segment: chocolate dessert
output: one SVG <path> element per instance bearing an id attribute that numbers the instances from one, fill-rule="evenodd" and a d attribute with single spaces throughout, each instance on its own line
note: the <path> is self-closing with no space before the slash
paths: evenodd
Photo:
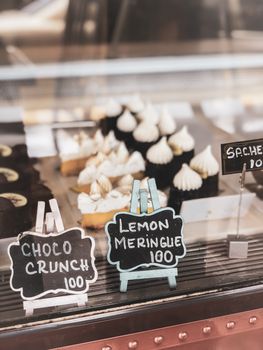
<path id="1" fill-rule="evenodd" d="M 1 193 L 0 196 L 0 238 L 5 238 L 15 236 L 20 233 L 24 231 L 29 230 L 32 226 L 32 222 L 30 210 L 30 206 L 27 198 L 21 194 L 15 193 Z"/>
<path id="2" fill-rule="evenodd" d="M 13 168 L 5 167 L 0 167 L 0 192 L 13 191 L 26 189 L 30 187 L 31 185 L 39 180 L 39 172 L 35 170 L 32 166 L 26 166 L 23 172 L 21 169 L 23 168 L 18 166 L 18 167 Z"/>
<path id="3" fill-rule="evenodd" d="M 28 155 L 27 148 L 25 144 L 19 144 L 12 147 L 6 145 L 0 144 L 0 166 L 9 166 L 11 167 L 18 164 L 31 164 L 35 163 L 36 160 L 34 158 L 30 158 Z"/>

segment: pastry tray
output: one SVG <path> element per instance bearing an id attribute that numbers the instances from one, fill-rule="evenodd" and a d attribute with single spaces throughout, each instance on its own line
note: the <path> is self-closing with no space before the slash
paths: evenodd
<path id="1" fill-rule="evenodd" d="M 229 234 L 235 234 L 237 225 L 237 204 L 239 200 L 238 187 L 238 176 L 232 176 L 232 181 L 228 181 L 220 180 L 220 193 L 218 197 L 214 197 L 191 200 L 183 203 L 182 214 L 184 221 L 184 239 L 186 243 L 208 242 L 220 239 L 226 239 Z M 47 186 L 52 189 L 54 195 L 58 201 L 62 215 L 64 226 L 68 228 L 80 225 L 81 215 L 77 207 L 77 198 L 78 194 L 71 190 L 76 184 L 77 176 L 63 177 L 59 171 L 59 159 L 56 157 L 39 158 L 38 167 Z M 255 194 L 245 191 L 243 197 L 240 224 L 240 233 L 243 235 L 253 235 L 262 232 L 262 220 L 263 202 L 258 199 Z M 105 257 L 107 252 L 107 243 L 105 233 L 103 229 L 97 230 L 87 230 L 85 231 L 96 239 L 96 257 Z M 7 253 L 7 245 L 17 238 L 15 237 L 0 240 L 0 270 L 8 270 L 10 265 L 9 259 Z M 219 205 L 228 203 L 228 211 L 224 210 Z"/>

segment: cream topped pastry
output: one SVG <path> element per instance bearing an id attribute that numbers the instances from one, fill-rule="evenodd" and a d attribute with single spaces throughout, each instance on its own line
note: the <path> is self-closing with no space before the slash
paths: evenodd
<path id="1" fill-rule="evenodd" d="M 103 162 L 103 161 L 107 159 L 107 155 L 103 154 L 105 153 L 99 152 L 94 156 L 89 158 L 86 163 L 85 166 L 86 167 L 91 166 L 89 165 L 93 165 L 97 166 Z"/>
<path id="2" fill-rule="evenodd" d="M 110 131 L 106 137 L 105 136 L 104 142 L 99 149 L 99 151 L 101 151 L 105 153 L 106 154 L 110 153 L 113 150 L 118 147 L 119 143 L 119 142 L 116 138 L 113 131 Z"/>
<path id="3" fill-rule="evenodd" d="M 143 158 L 139 152 L 133 152 L 125 162 L 124 163 L 122 159 L 118 159 L 117 161 L 110 161 L 109 159 L 102 163 L 100 165 L 97 170 L 98 174 L 103 174 L 111 178 L 111 179 L 120 177 L 121 176 L 128 174 L 137 175 L 145 170 L 145 162 Z"/>
<path id="4" fill-rule="evenodd" d="M 118 181 L 118 186 L 120 187 L 125 186 L 129 186 L 131 187 L 133 183 L 134 179 L 130 174 L 128 174 L 124 176 Z"/>
<path id="5" fill-rule="evenodd" d="M 123 111 L 123 107 L 117 101 L 113 99 L 109 99 L 109 100 L 105 107 L 105 116 L 104 118 L 100 120 L 100 125 L 103 135 L 107 135 L 111 130 L 116 130 L 116 124 L 119 116 L 121 115 Z"/>
<path id="6" fill-rule="evenodd" d="M 191 160 L 190 165 L 192 169 L 199 173 L 203 180 L 203 185 L 200 194 L 201 197 L 205 197 L 214 196 L 218 195 L 219 187 L 218 188 L 219 178 L 219 165 L 216 159 L 212 153 L 211 145 L 208 145 L 203 151 L 198 154 Z"/>
<path id="7" fill-rule="evenodd" d="M 159 124 L 158 124 L 160 132 L 160 135 L 164 136 L 168 136 L 174 133 L 176 129 L 176 123 L 174 119 L 171 115 L 167 108 L 167 107 L 164 106 L 162 109 L 160 116 Z"/>
<path id="8" fill-rule="evenodd" d="M 128 133 L 134 131 L 137 125 L 137 122 L 135 118 L 129 111 L 130 110 L 125 110 L 125 112 L 118 118 L 117 125 L 117 129 L 118 129 L 123 132 Z"/>
<path id="9" fill-rule="evenodd" d="M 79 194 L 78 199 L 78 207 L 82 214 L 90 213 L 91 214 L 95 212 L 100 213 L 113 212 L 121 210 L 127 210 L 130 200 L 130 195 L 125 195 L 120 192 L 116 190 L 113 190 L 109 192 L 104 196 L 101 195 L 100 190 L 100 186 L 96 183 L 97 192 L 94 191 L 95 186 L 92 186 L 93 192 L 89 195 L 85 193 Z M 109 220 L 107 219 L 105 223 Z"/>
<path id="10" fill-rule="evenodd" d="M 168 205 L 174 208 L 176 213 L 179 214 L 181 209 L 182 202 L 186 200 L 195 199 L 200 197 L 200 193 L 202 186 L 202 179 L 200 175 L 189 167 L 185 162 L 182 167 L 178 173 L 174 176 L 173 180 L 173 184 L 170 190 L 169 197 Z"/>
<path id="11" fill-rule="evenodd" d="M 152 104 L 153 103 L 148 102 L 143 110 L 138 114 L 138 118 L 141 120 L 147 120 L 153 124 L 158 124 L 159 120 L 159 116 L 157 111 Z"/>
<path id="12" fill-rule="evenodd" d="M 126 163 L 124 162 L 128 161 L 129 157 L 129 153 L 126 146 L 124 142 L 121 142 L 117 150 L 116 151 L 116 158 L 117 162 L 122 163 Z"/>
<path id="13" fill-rule="evenodd" d="M 189 167 L 187 164 L 183 164 L 181 169 L 175 176 L 173 180 L 173 183 L 174 187 L 182 191 L 188 191 L 195 190 L 199 189 L 202 185 L 202 179 L 200 175 Z"/>
<path id="14" fill-rule="evenodd" d="M 136 129 L 135 129 L 133 133 L 134 143 L 134 148 L 139 151 L 145 156 L 148 149 L 157 141 L 158 141 L 159 135 L 159 131 L 156 125 L 153 124 L 147 119 L 141 122 L 140 122 Z"/>
<path id="15" fill-rule="evenodd" d="M 94 142 L 97 149 L 101 149 L 103 146 L 105 138 L 104 137 L 100 129 L 98 129 L 95 133 L 93 137 Z"/>
<path id="16" fill-rule="evenodd" d="M 183 163 L 185 163 L 189 164 L 190 161 L 194 155 L 194 149 L 195 143 L 194 139 L 190 133 L 189 134 L 187 126 L 183 126 L 180 130 L 169 137 L 168 142 L 173 151 L 174 156 L 173 163 L 173 168 L 174 174 L 178 172 L 180 169 Z"/>
<path id="17" fill-rule="evenodd" d="M 164 135 L 161 140 L 149 148 L 146 154 L 146 161 L 147 159 L 146 168 L 146 175 L 150 177 L 154 177 L 156 181 L 158 187 L 162 189 L 170 185 L 172 178 L 174 174 L 173 169 L 173 153 L 170 147 L 167 142 L 167 139 Z"/>
<path id="18" fill-rule="evenodd" d="M 63 161 L 80 158 L 87 156 L 89 156 L 95 152 L 94 142 L 85 132 L 81 132 L 72 136 L 63 130 L 59 130 L 57 133 L 57 142 L 60 156 Z"/>
<path id="19" fill-rule="evenodd" d="M 73 175 L 78 173 L 84 167 L 86 162 L 89 157 L 97 152 L 97 147 L 93 139 L 90 138 L 86 133 L 82 131 L 79 133 L 72 136 L 64 130 L 59 130 L 56 137 L 58 146 L 59 154 L 61 161 L 61 171 L 63 175 Z"/>
<path id="20" fill-rule="evenodd" d="M 158 128 L 147 119 L 147 120 L 141 122 L 134 131 L 133 134 L 134 137 L 136 141 L 143 142 L 155 142 L 157 141 L 159 137 L 159 133 Z"/>
<path id="21" fill-rule="evenodd" d="M 211 145 L 208 145 L 205 149 L 194 157 L 190 162 L 190 167 L 194 170 L 200 174 L 203 179 L 207 178 L 207 177 L 216 175 L 219 171 L 219 165 L 216 159 L 212 153 Z"/>
<path id="22" fill-rule="evenodd" d="M 130 201 L 130 193 L 123 193 L 115 189 L 113 190 L 109 180 L 104 176 L 100 176 L 97 181 L 95 180 L 91 185 L 90 194 L 84 193 L 79 194 L 78 199 L 78 208 L 82 215 L 82 226 L 85 227 L 97 228 L 101 228 L 110 220 L 111 220 L 115 213 L 122 211 L 127 211 L 129 207 Z"/>
<path id="23" fill-rule="evenodd" d="M 146 154 L 146 159 L 152 163 L 155 164 L 167 164 L 172 161 L 173 157 L 173 153 L 170 147 L 167 142 L 167 138 L 166 137 L 162 137 L 159 142 L 158 142 L 149 148 Z"/>
<path id="24" fill-rule="evenodd" d="M 133 132 L 137 126 L 137 121 L 130 111 L 126 109 L 125 111 L 118 119 L 116 128 L 115 133 L 118 140 L 123 140 L 127 146 L 127 147 L 131 148 L 133 145 L 134 140 L 133 137 Z"/>
<path id="25" fill-rule="evenodd" d="M 123 193 L 131 193 L 134 179 L 130 174 L 126 174 L 128 175 L 125 175 L 119 180 L 117 184 L 117 188 L 116 189 Z"/>
<path id="26" fill-rule="evenodd" d="M 136 151 L 129 156 L 129 158 L 126 164 L 125 174 L 132 174 L 133 176 L 136 174 L 141 173 L 145 171 L 145 162 L 140 152 Z"/>
<path id="27" fill-rule="evenodd" d="M 91 106 L 89 110 L 89 119 L 94 121 L 98 121 L 104 118 L 106 114 L 106 109 L 104 105 L 93 105 L 95 106 Z"/>
<path id="28" fill-rule="evenodd" d="M 75 155 L 77 154 L 79 149 L 79 145 L 76 141 L 69 133 L 64 130 L 58 130 L 56 134 L 56 140 L 58 148 L 59 154 L 62 157 L 64 155 L 72 154 Z"/>
<path id="29" fill-rule="evenodd" d="M 122 106 L 115 100 L 116 99 L 110 98 L 106 104 L 105 109 L 106 117 L 112 118 L 110 117 L 115 117 L 121 114 L 122 110 Z"/>
<path id="30" fill-rule="evenodd" d="M 141 112 L 144 108 L 144 103 L 140 96 L 138 94 L 134 94 L 129 100 L 127 104 L 127 108 L 129 109 L 131 113 L 136 114 Z"/>
<path id="31" fill-rule="evenodd" d="M 97 179 L 99 180 L 97 180 L 99 185 L 100 185 L 102 195 L 103 193 L 107 193 L 111 191 L 112 189 L 112 185 L 110 181 L 106 176 L 102 175 Z"/>
<path id="32" fill-rule="evenodd" d="M 119 178 L 125 175 L 131 174 L 136 178 L 141 178 L 143 173 L 145 169 L 145 162 L 143 158 L 139 152 L 133 152 L 130 156 L 127 151 L 127 150 L 123 144 L 119 148 L 117 153 L 114 152 L 97 166 L 93 164 L 88 166 L 80 172 L 77 182 L 78 182 L 78 191 L 89 192 L 91 183 L 97 179 L 102 175 L 108 177 L 114 183 L 119 180 Z"/>
<path id="33" fill-rule="evenodd" d="M 194 138 L 189 134 L 187 126 L 183 126 L 182 129 L 171 136 L 168 141 L 173 150 L 175 155 L 180 155 L 184 152 L 186 152 L 190 151 L 194 149 L 195 143 Z"/>
<path id="34" fill-rule="evenodd" d="M 84 168 L 79 174 L 77 182 L 78 182 L 78 186 L 82 186 L 89 185 L 96 180 L 98 176 L 97 167 L 93 164 Z M 89 186 L 87 191 L 89 191 Z M 81 190 L 85 191 L 84 189 Z"/>

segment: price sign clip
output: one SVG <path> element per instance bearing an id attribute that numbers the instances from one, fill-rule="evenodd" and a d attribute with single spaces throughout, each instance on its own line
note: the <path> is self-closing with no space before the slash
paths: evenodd
<path id="1" fill-rule="evenodd" d="M 228 252 L 229 258 L 236 259 L 238 259 L 247 258 L 248 254 L 248 242 L 246 238 L 240 235 L 240 220 L 242 204 L 243 193 L 245 184 L 246 168 L 246 163 L 243 164 L 242 172 L 240 175 L 239 184 L 240 182 L 240 194 L 238 207 L 237 220 L 237 224 L 236 235 L 229 235 L 228 238 Z"/>

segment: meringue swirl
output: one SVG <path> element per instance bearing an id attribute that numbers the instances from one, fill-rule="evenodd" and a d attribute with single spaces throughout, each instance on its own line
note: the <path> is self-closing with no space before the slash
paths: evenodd
<path id="1" fill-rule="evenodd" d="M 174 133 L 176 129 L 176 123 L 174 119 L 171 115 L 166 107 L 163 107 L 162 111 L 160 115 L 160 119 L 159 124 L 160 134 L 163 136 L 170 135 Z"/>
<path id="2" fill-rule="evenodd" d="M 181 130 L 171 136 L 168 141 L 169 144 L 172 148 L 175 155 L 180 155 L 184 152 L 187 152 L 193 150 L 195 143 L 194 138 L 189 134 L 187 126 L 184 126 Z"/>
<path id="3" fill-rule="evenodd" d="M 173 153 L 167 142 L 167 138 L 166 137 L 162 137 L 160 141 L 154 145 L 150 147 L 146 154 L 146 157 L 149 162 L 156 164 L 166 164 L 172 161 L 173 157 Z"/>
<path id="4" fill-rule="evenodd" d="M 132 132 L 136 127 L 137 126 L 137 122 L 134 116 L 127 110 L 118 118 L 117 123 L 117 127 L 120 131 L 127 132 Z"/>
<path id="5" fill-rule="evenodd" d="M 130 99 L 127 104 L 128 109 L 133 113 L 136 114 L 140 112 L 144 109 L 144 103 L 140 96 L 138 94 L 134 94 Z"/>
<path id="6" fill-rule="evenodd" d="M 219 165 L 216 159 L 213 155 L 212 152 L 211 145 L 208 145 L 205 149 L 194 157 L 192 159 L 190 163 L 190 167 L 194 170 L 200 174 L 203 179 L 207 178 L 209 176 L 213 176 L 219 173 Z"/>
<path id="7" fill-rule="evenodd" d="M 106 105 L 106 117 L 110 117 L 109 118 L 118 116 L 122 111 L 122 106 L 115 100 L 111 98 Z"/>
<path id="8" fill-rule="evenodd" d="M 135 139 L 136 140 L 140 142 L 153 142 L 158 140 L 159 134 L 158 128 L 152 123 L 148 120 L 145 120 L 140 123 L 135 130 L 134 129 L 133 135 Z"/>
<path id="9" fill-rule="evenodd" d="M 139 113 L 138 118 L 141 120 L 147 120 L 153 124 L 158 124 L 159 120 L 159 116 L 157 111 L 156 110 L 153 106 L 152 103 L 148 102 L 146 105 L 146 107 Z"/>
<path id="10" fill-rule="evenodd" d="M 189 167 L 185 162 L 182 166 L 181 170 L 176 174 L 173 180 L 173 183 L 174 187 L 180 190 L 185 191 L 195 190 L 199 189 L 202 185 L 202 179 L 200 175 Z"/>

